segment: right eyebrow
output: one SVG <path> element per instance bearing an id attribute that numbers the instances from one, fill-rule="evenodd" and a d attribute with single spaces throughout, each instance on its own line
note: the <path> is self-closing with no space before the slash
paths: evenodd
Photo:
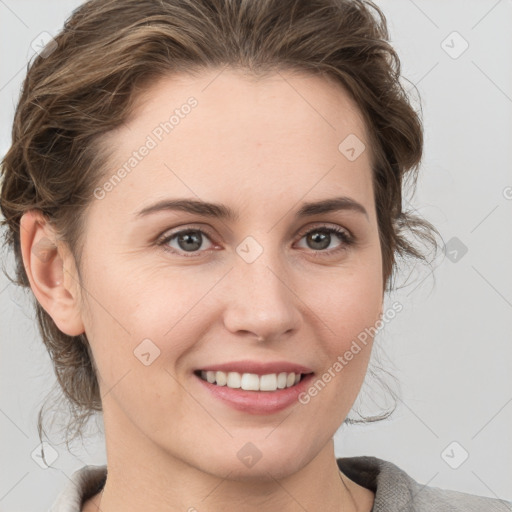
<path id="1" fill-rule="evenodd" d="M 234 222 L 238 220 L 238 215 L 230 208 L 222 204 L 206 202 L 193 199 L 164 199 L 150 205 L 135 213 L 135 217 L 141 217 L 162 211 L 170 211 L 177 210 L 200 215 L 206 217 L 210 217 L 229 220 Z"/>

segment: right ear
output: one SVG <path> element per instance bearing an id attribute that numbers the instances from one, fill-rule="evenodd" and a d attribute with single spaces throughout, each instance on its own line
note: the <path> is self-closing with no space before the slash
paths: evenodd
<path id="1" fill-rule="evenodd" d="M 20 221 L 20 241 L 23 263 L 33 292 L 39 303 L 52 318 L 57 326 L 62 332 L 71 336 L 81 335 L 85 331 L 80 311 L 80 284 L 75 261 L 67 245 L 59 239 L 53 228 L 41 212 L 37 210 L 31 210 L 24 213 Z"/>

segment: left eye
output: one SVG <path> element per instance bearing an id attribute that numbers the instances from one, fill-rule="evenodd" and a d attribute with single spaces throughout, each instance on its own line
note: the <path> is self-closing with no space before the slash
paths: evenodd
<path id="1" fill-rule="evenodd" d="M 335 227 L 322 226 L 317 228 L 311 229 L 301 236 L 301 239 L 306 237 L 306 239 L 315 245 L 318 245 L 315 248 L 320 250 L 314 252 L 324 252 L 328 254 L 336 253 L 339 251 L 344 250 L 354 243 L 354 239 L 346 230 Z M 326 251 L 325 250 L 330 244 L 333 234 L 342 242 L 339 246 L 333 249 Z"/>
<path id="2" fill-rule="evenodd" d="M 310 230 L 300 235 L 300 239 L 306 238 L 309 243 L 313 245 L 314 252 L 330 254 L 346 249 L 354 242 L 353 238 L 347 231 L 340 228 L 321 226 Z M 157 244 L 163 246 L 165 250 L 173 253 L 177 253 L 187 257 L 192 257 L 197 255 L 185 253 L 197 253 L 201 247 L 204 239 L 211 240 L 207 233 L 200 229 L 186 229 L 171 234 L 160 240 Z M 333 233 L 342 243 L 337 247 L 330 250 L 326 250 L 332 241 Z M 170 242 L 176 242 L 179 247 L 171 247 Z"/>

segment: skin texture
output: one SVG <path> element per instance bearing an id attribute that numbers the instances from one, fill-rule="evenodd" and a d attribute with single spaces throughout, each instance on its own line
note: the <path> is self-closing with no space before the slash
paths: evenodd
<path id="1" fill-rule="evenodd" d="M 104 139 L 106 146 L 115 148 L 106 179 L 121 167 L 157 126 L 192 96 L 199 102 L 126 177 L 101 199 L 93 198 L 87 213 L 85 246 L 82 254 L 81 285 L 73 256 L 37 212 L 26 213 L 22 220 L 21 240 L 25 266 L 36 297 L 63 332 L 74 336 L 86 331 L 98 370 L 105 422 L 108 476 L 103 495 L 87 501 L 82 510 L 96 510 L 101 496 L 101 511 L 221 510 L 296 511 L 371 510 L 374 494 L 343 476 L 343 483 L 335 461 L 333 436 L 349 412 L 363 383 L 371 351 L 372 339 L 307 405 L 297 404 L 271 415 L 253 415 L 238 411 L 212 397 L 192 372 L 202 366 L 242 359 L 265 361 L 284 360 L 306 365 L 320 377 L 364 330 L 380 319 L 383 298 L 381 255 L 373 193 L 369 146 L 354 162 L 346 158 L 337 147 L 351 133 L 366 143 L 368 134 L 355 104 L 340 86 L 318 76 L 283 71 L 256 81 L 233 69 L 204 71 L 200 76 L 174 75 L 158 81 L 140 97 L 130 121 Z M 215 219 L 178 211 L 161 212 L 136 220 L 133 213 L 164 198 L 194 198 L 224 204 L 240 214 L 237 221 Z M 321 214 L 297 220 L 293 216 L 303 203 L 345 195 L 363 204 L 368 216 L 348 210 Z M 188 253 L 176 237 L 166 244 L 175 254 L 154 243 L 160 235 L 191 227 L 204 231 L 200 248 Z M 347 229 L 357 241 L 333 253 L 346 242 L 333 233 L 322 252 L 306 233 L 325 226 Z M 253 263 L 246 262 L 235 249 L 250 235 L 264 251 Z M 161 353 L 150 365 L 143 365 L 133 351 L 148 337 Z M 261 451 L 261 459 L 249 469 L 236 454 L 249 441 Z M 47 238 L 57 243 L 51 258 L 36 258 L 34 248 Z"/>

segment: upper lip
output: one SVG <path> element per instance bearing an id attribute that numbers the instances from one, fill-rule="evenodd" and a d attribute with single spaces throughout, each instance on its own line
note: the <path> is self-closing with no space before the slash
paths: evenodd
<path id="1" fill-rule="evenodd" d="M 211 371 L 216 371 L 246 373 L 261 375 L 285 372 L 290 373 L 302 374 L 313 373 L 310 368 L 295 363 L 283 361 L 260 362 L 252 360 L 241 360 L 218 364 L 214 364 L 202 367 L 198 370 Z"/>

